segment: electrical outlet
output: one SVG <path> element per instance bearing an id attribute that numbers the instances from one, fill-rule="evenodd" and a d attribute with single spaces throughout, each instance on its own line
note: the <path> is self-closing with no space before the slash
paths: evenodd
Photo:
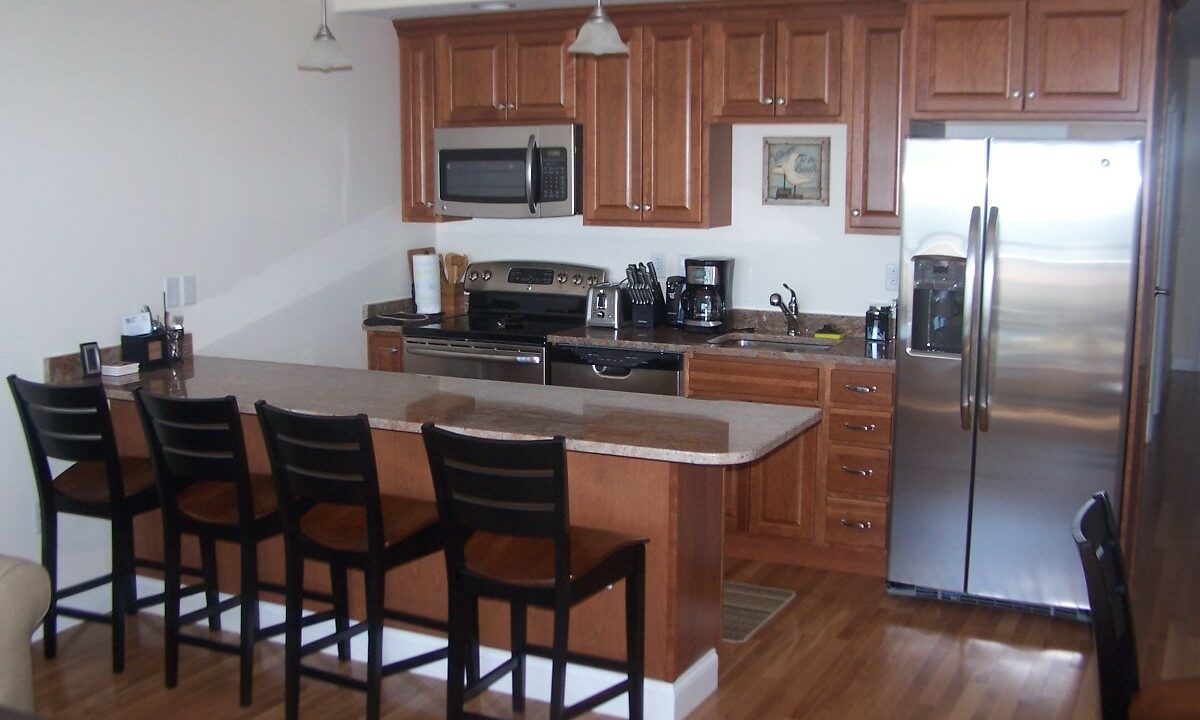
<path id="1" fill-rule="evenodd" d="M 897 291 L 899 288 L 899 280 L 900 268 L 899 264 L 890 263 L 885 266 L 885 289 L 891 291 Z"/>
<path id="2" fill-rule="evenodd" d="M 665 256 L 663 253 L 651 253 L 651 260 L 660 279 L 664 281 L 666 276 L 671 275 L 668 271 Z"/>
<path id="3" fill-rule="evenodd" d="M 163 290 L 165 296 L 164 301 L 167 308 L 173 308 L 178 307 L 181 303 L 181 293 L 180 278 L 175 276 L 164 277 Z"/>
<path id="4" fill-rule="evenodd" d="M 182 292 L 182 305 L 192 305 L 196 303 L 196 280 L 194 274 L 189 274 L 180 277 Z"/>

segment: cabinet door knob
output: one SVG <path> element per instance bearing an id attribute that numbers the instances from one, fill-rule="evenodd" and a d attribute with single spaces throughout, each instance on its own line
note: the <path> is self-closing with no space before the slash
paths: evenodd
<path id="1" fill-rule="evenodd" d="M 425 201 L 423 204 L 424 207 L 429 208 L 433 208 L 434 206 L 433 202 L 429 201 Z"/>
<path id="2" fill-rule="evenodd" d="M 639 204 L 630 204 L 627 206 L 631 211 L 638 212 L 642 210 L 642 206 Z"/>
<path id="3" fill-rule="evenodd" d="M 856 208 L 852 209 L 851 209 L 850 213 L 852 217 L 859 217 L 861 214 L 861 210 Z"/>
<path id="4" fill-rule="evenodd" d="M 1022 94 L 1021 90 L 1015 90 L 1011 91 L 1010 96 L 1014 99 L 1018 99 L 1020 98 Z"/>
<path id="5" fill-rule="evenodd" d="M 786 98 L 782 97 L 780 97 L 775 99 L 775 104 L 779 106 L 782 106 L 786 104 Z"/>
<path id="6" fill-rule="evenodd" d="M 774 104 L 775 100 L 771 97 L 766 97 L 761 101 L 763 105 L 769 106 Z"/>
<path id="7" fill-rule="evenodd" d="M 512 110 L 516 108 L 515 104 L 511 103 L 506 103 L 505 106 L 504 106 L 506 110 Z"/>
<path id="8" fill-rule="evenodd" d="M 395 354 L 401 350 L 398 348 L 390 348 L 389 350 L 390 354 Z"/>
<path id="9" fill-rule="evenodd" d="M 506 107 L 504 103 L 498 103 L 494 106 L 497 111 L 502 111 L 506 109 Z"/>
<path id="10" fill-rule="evenodd" d="M 1028 99 L 1032 99 L 1036 98 L 1037 94 L 1036 91 L 1031 90 L 1026 93 L 1026 98 Z"/>
<path id="11" fill-rule="evenodd" d="M 652 210 L 651 206 L 648 204 L 642 207 L 643 211 L 648 213 Z"/>

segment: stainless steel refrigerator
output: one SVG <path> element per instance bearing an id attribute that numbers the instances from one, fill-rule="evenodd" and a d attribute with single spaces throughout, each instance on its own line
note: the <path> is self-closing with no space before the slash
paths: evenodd
<path id="1" fill-rule="evenodd" d="M 1089 606 L 1070 526 L 1075 512 L 1092 493 L 1106 489 L 1119 504 L 1123 465 L 1141 194 L 1141 142 L 911 139 L 906 143 L 902 190 L 903 228 L 897 346 L 897 404 L 888 575 L 891 590 L 1074 611 Z"/>

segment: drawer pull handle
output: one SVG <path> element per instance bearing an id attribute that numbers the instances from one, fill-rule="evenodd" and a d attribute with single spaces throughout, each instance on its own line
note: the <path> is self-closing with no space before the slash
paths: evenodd
<path id="1" fill-rule="evenodd" d="M 845 518 L 841 518 L 840 522 L 843 527 L 859 530 L 870 530 L 873 524 L 869 521 L 864 521 L 852 520 Z"/>
<path id="2" fill-rule="evenodd" d="M 849 423 L 843 423 L 844 428 L 855 431 L 868 432 L 872 432 L 877 429 L 877 425 L 873 423 L 871 424 L 865 425 Z"/>
<path id="3" fill-rule="evenodd" d="M 874 473 L 873 469 L 856 469 L 843 465 L 841 468 L 842 472 L 849 475 L 853 475 L 863 477 L 872 477 Z"/>
<path id="4" fill-rule="evenodd" d="M 872 386 L 850 385 L 848 384 L 844 386 L 846 390 L 853 393 L 867 394 L 879 392 L 877 386 Z"/>

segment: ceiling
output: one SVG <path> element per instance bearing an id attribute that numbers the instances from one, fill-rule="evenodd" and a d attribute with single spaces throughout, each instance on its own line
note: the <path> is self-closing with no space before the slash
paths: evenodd
<path id="1" fill-rule="evenodd" d="M 405 19 L 459 15 L 487 15 L 489 11 L 480 7 L 497 3 L 486 0 L 332 0 L 330 4 L 335 12 L 361 14 L 397 19 Z M 594 6 L 596 0 L 497 0 L 502 5 L 491 12 L 526 11 L 560 8 L 589 8 Z M 604 0 L 604 6 L 647 4 L 663 0 Z M 586 15 L 581 12 L 581 18 Z"/>

